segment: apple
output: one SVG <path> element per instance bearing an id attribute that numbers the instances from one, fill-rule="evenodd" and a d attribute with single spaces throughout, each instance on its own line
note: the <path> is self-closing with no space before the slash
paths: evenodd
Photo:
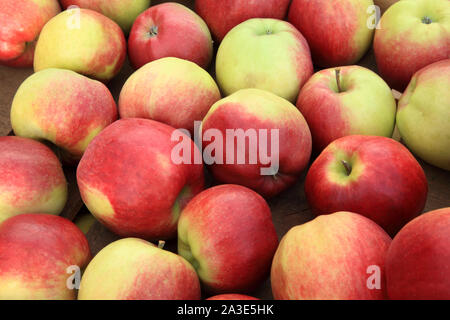
<path id="1" fill-rule="evenodd" d="M 339 1 L 319 0 L 293 0 L 289 10 L 288 19 L 304 36 L 307 40 L 310 47 L 314 63 L 323 67 L 331 67 L 354 64 L 359 61 L 370 47 L 373 40 L 374 28 L 368 28 L 368 22 L 370 18 L 369 10 L 374 4 L 372 0 L 343 0 Z"/>
<path id="2" fill-rule="evenodd" d="M 205 21 L 210 28 L 214 36 L 218 41 L 222 41 L 225 36 L 232 28 L 241 23 L 252 18 L 272 18 L 281 20 L 285 18 L 290 1 L 291 0 L 261 0 L 257 1 L 239 0 L 195 0 L 195 10 Z"/>
<path id="3" fill-rule="evenodd" d="M 90 259 L 90 251 L 86 236 L 70 221 L 61 217 L 45 214 L 21 214 L 10 218 L 0 224 L 0 300 L 64 300 L 75 299 L 76 295 L 75 289 L 67 285 L 72 284 L 70 277 L 77 277 L 75 271 L 79 271 L 87 265 Z"/>
<path id="4" fill-rule="evenodd" d="M 177 3 L 170 2 L 154 6 L 141 13 L 135 21 L 131 30 L 128 42 L 128 51 L 130 60 L 133 66 L 137 69 L 149 62 L 165 57 L 175 57 L 191 61 L 206 69 L 210 64 L 213 54 L 213 46 L 210 32 L 205 22 L 195 12 L 184 6 Z"/>
<path id="5" fill-rule="evenodd" d="M 448 276 L 448 271 L 450 260 L 450 207 L 427 212 L 416 218 L 403 227 L 393 240 L 387 255 L 386 266 L 387 289 L 389 298 L 395 300 L 450 300 L 450 280 Z"/>
<path id="6" fill-rule="evenodd" d="M 42 30 L 37 43 L 34 59 L 34 68 L 35 72 L 45 69 L 52 68 L 68 69 L 76 72 L 105 82 L 111 79 L 121 70 L 126 54 L 126 44 L 123 32 L 115 22 L 97 12 L 87 9 L 71 9 L 58 14 L 47 23 Z"/>
<path id="7" fill-rule="evenodd" d="M 338 212 L 328 215 L 320 216 L 309 222 L 292 228 L 282 239 L 273 260 L 271 272 L 272 293 L 276 300 L 378 300 L 385 299 L 386 293 L 384 265 L 391 238 L 376 224 L 363 216 L 349 212 Z"/>
<path id="8" fill-rule="evenodd" d="M 379 72 L 383 79 L 394 89 L 403 92 L 415 72 L 430 64 L 441 60 L 450 58 L 450 47 L 449 43 L 450 33 L 450 2 L 446 0 L 404 0 L 396 3 L 389 8 L 381 18 L 379 28 L 375 31 L 374 46 L 374 51 Z"/>
<path id="9" fill-rule="evenodd" d="M 394 131 L 396 111 L 396 101 L 389 87 L 377 74 L 368 69 L 358 66 L 347 66 L 327 69 L 318 72 L 311 77 L 302 89 L 297 100 L 297 106 L 305 118 L 311 131 L 314 149 L 320 152 L 330 143 L 340 137 L 357 134 L 391 137 Z"/>
<path id="10" fill-rule="evenodd" d="M 199 280 L 193 267 L 184 259 L 178 255 L 160 248 L 144 240 L 135 238 L 125 238 L 111 243 L 101 250 L 92 260 L 87 267 L 82 277 L 78 299 L 83 300 L 199 300 L 201 296 Z"/>
<path id="11" fill-rule="evenodd" d="M 121 91 L 119 101 L 119 110 L 121 118 L 147 118 L 166 123 L 176 128 L 183 128 L 189 130 L 192 136 L 194 132 L 194 121 L 201 121 L 214 103 L 221 99 L 221 94 L 213 78 L 203 69 L 194 63 L 177 58 L 168 57 L 151 62 L 141 68 L 131 75 L 125 83 Z"/>
<path id="12" fill-rule="evenodd" d="M 311 133 L 305 120 L 297 108 L 288 101 L 269 92 L 257 89 L 243 89 L 219 101 L 213 105 L 203 120 L 202 125 L 204 157 L 214 176 L 219 182 L 238 184 L 251 188 L 266 197 L 272 197 L 294 184 L 297 179 L 308 164 L 311 153 Z M 208 150 L 216 148 L 214 157 L 210 158 Z M 209 139 L 209 134 L 218 134 L 216 139 Z M 217 139 L 223 140 L 219 148 Z M 219 149 L 225 150 L 219 155 Z"/>
<path id="13" fill-rule="evenodd" d="M 418 71 L 413 77 L 409 85 L 399 101 L 399 106 L 397 114 L 397 125 L 402 139 L 412 152 L 429 163 L 446 170 L 450 170 L 450 94 L 449 90 L 450 86 L 450 59 L 446 59 L 432 64 Z"/>
<path id="14" fill-rule="evenodd" d="M 373 0 L 375 5 L 379 6 L 380 7 L 381 13 L 383 13 L 391 6 L 395 3 L 399 1 L 400 0 Z"/>
<path id="15" fill-rule="evenodd" d="M 213 296 L 205 300 L 218 300 L 222 301 L 231 300 L 261 300 L 247 295 L 237 294 L 221 294 L 223 295 L 219 295 Z"/>
<path id="16" fill-rule="evenodd" d="M 267 19 L 250 19 L 234 27 L 225 37 L 219 47 L 216 59 L 216 76 L 219 85 L 225 95 L 229 95 L 241 89 L 250 88 L 255 88 L 270 91 L 294 103 L 301 88 L 313 73 L 313 67 L 308 44 L 300 32 L 287 22 L 279 20 Z"/>
<path id="17" fill-rule="evenodd" d="M 103 129 L 117 119 L 117 111 L 115 102 L 107 87 L 101 82 L 93 80 L 69 70 L 57 69 L 45 69 L 32 75 L 21 84 L 13 100 L 11 110 L 11 122 L 14 133 L 18 136 L 40 140 L 46 140 L 51 142 L 62 149 L 68 162 L 79 160 L 90 141 Z"/>
<path id="18" fill-rule="evenodd" d="M 401 227 L 421 213 L 426 202 L 428 187 L 424 171 L 408 149 L 398 142 L 390 138 L 371 136 L 352 135 L 337 139 L 325 148 L 309 169 L 305 183 L 305 191 L 307 200 L 313 212 L 317 215 L 328 214 L 338 211 L 348 211 L 358 213 L 373 220 L 386 230 L 389 234 L 394 235 Z"/>
<path id="19" fill-rule="evenodd" d="M 0 64 L 15 67 L 31 67 L 33 64 L 33 59 L 36 40 L 45 23 L 60 12 L 60 7 L 57 0 L 2 0 L 0 3 L 0 21 L 2 21 L 0 28 Z"/>
<path id="20" fill-rule="evenodd" d="M 58 215 L 64 208 L 67 198 L 67 183 L 60 162 L 53 152 L 46 146 L 34 140 L 12 136 L 0 137 L 0 183 L 0 223 L 5 220 L 13 216 L 24 213 L 45 213 Z"/>
<path id="21" fill-rule="evenodd" d="M 77 168 L 77 179 L 82 199 L 89 210 L 98 220 L 111 230 L 122 237 L 136 237 L 154 240 L 168 239 L 174 237 L 177 231 L 177 223 L 180 212 L 187 202 L 203 189 L 203 166 L 194 162 L 176 164 L 172 157 L 172 150 L 178 143 L 172 139 L 175 129 L 167 125 L 152 120 L 142 119 L 122 119 L 113 123 L 96 136 L 88 146 Z M 200 151 L 195 147 L 194 142 L 186 137 L 190 142 L 193 157 Z"/>
<path id="22" fill-rule="evenodd" d="M 136 17 L 150 6 L 150 0 L 60 0 L 61 4 L 65 9 L 71 6 L 76 6 L 83 8 L 90 9 L 101 13 L 116 22 L 122 29 L 124 33 L 128 34 Z"/>
<path id="23" fill-rule="evenodd" d="M 262 197 L 250 189 L 236 185 L 220 185 L 205 190 L 192 199 L 183 210 L 180 216 L 178 227 L 178 253 L 193 265 L 205 289 L 212 293 L 238 293 L 251 291 L 263 281 L 268 274 L 273 256 L 278 244 L 278 238 L 272 220 L 270 208 Z"/>

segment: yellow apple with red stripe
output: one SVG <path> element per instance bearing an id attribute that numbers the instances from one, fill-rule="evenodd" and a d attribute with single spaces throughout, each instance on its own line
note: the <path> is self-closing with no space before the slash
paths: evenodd
<path id="1" fill-rule="evenodd" d="M 15 135 L 40 140 L 48 140 L 63 150 L 65 161 L 78 161 L 89 143 L 100 131 L 117 119 L 117 110 L 115 102 L 107 87 L 101 82 L 93 80 L 69 70 L 57 69 L 45 69 L 32 75 L 23 82 L 16 93 L 11 108 L 11 122 Z"/>
<path id="2" fill-rule="evenodd" d="M 272 292 L 275 299 L 285 300 L 377 300 L 386 298 L 386 288 L 384 267 L 387 252 L 392 239 L 374 222 L 358 214 L 349 212 L 338 212 L 332 214 L 318 217 L 309 222 L 292 228 L 282 239 L 276 253 L 272 264 L 271 277 Z"/>
<path id="3" fill-rule="evenodd" d="M 199 280 L 193 267 L 184 259 L 178 255 L 160 248 L 144 240 L 135 238 L 127 238 L 113 242 L 101 250 L 92 260 L 87 267 L 82 277 L 78 299 L 83 300 L 199 300 L 201 296 Z"/>

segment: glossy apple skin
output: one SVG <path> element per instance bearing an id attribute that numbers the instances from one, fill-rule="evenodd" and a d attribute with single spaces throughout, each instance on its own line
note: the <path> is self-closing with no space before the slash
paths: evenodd
<path id="1" fill-rule="evenodd" d="M 387 255 L 386 264 L 387 289 L 389 298 L 395 300 L 450 300 L 450 280 L 448 276 L 448 269 L 450 261 L 450 208 L 442 208 L 424 214 L 416 218 L 403 227 L 394 239 Z"/>
<path id="2" fill-rule="evenodd" d="M 290 0 L 261 0 L 257 1 L 239 0 L 195 0 L 195 10 L 206 22 L 214 36 L 216 40 L 221 41 L 232 28 L 241 23 L 252 18 L 270 18 L 283 20 L 286 15 Z"/>
<path id="3" fill-rule="evenodd" d="M 205 300 L 215 300 L 224 301 L 231 300 L 229 301 L 236 300 L 260 300 L 260 299 L 246 295 L 238 294 L 221 294 L 223 295 L 219 295 L 213 296 Z"/>
<path id="4" fill-rule="evenodd" d="M 272 92 L 294 103 L 301 88 L 313 73 L 313 67 L 308 44 L 300 32 L 288 22 L 274 19 L 250 19 L 234 27 L 226 36 L 221 43 L 216 58 L 216 76 L 219 86 L 225 95 L 229 95 L 239 90 L 249 88 L 255 88 Z"/>
<path id="5" fill-rule="evenodd" d="M 380 227 L 370 220 L 358 214 L 347 212 L 339 212 L 318 217 L 311 221 L 293 228 L 283 237 L 277 250 L 272 264 L 271 277 L 272 293 L 276 300 L 378 300 L 386 298 L 386 291 L 384 267 L 387 251 L 391 242 L 389 235 Z M 368 279 L 371 275 L 368 271 L 369 266 L 378 266 L 380 271 L 380 289 L 375 288 L 369 289 L 367 285 Z"/>
<path id="6" fill-rule="evenodd" d="M 152 120 L 142 119 L 123 119 L 115 122 L 100 133 L 88 146 L 79 164 L 77 171 L 77 179 L 82 199 L 92 214 L 102 223 L 114 232 L 123 237 L 137 237 L 145 239 L 158 240 L 172 238 L 176 235 L 178 217 L 181 210 L 191 198 L 203 189 L 203 164 L 188 164 L 176 164 L 172 161 L 171 153 L 178 141 L 171 141 L 171 136 L 175 129 L 167 125 Z M 191 140 L 192 159 L 198 150 Z"/>
<path id="7" fill-rule="evenodd" d="M 410 150 L 416 155 L 431 164 L 446 170 L 450 170 L 450 90 L 450 59 L 446 59 L 432 64 L 418 71 L 413 77 L 409 85 L 399 101 L 399 106 L 397 114 L 397 124 L 401 137 Z"/>
<path id="8" fill-rule="evenodd" d="M 273 256 L 278 244 L 278 240 L 272 220 L 270 209 L 264 199 L 252 190 L 238 185 L 221 185 L 205 190 L 192 199 L 181 213 L 178 228 L 178 252 L 194 266 L 205 289 L 212 293 L 238 293 L 251 291 L 264 280 L 268 274 Z"/>
<path id="9" fill-rule="evenodd" d="M 81 270 L 87 265 L 91 257 L 88 242 L 83 233 L 70 221 L 61 217 L 45 214 L 21 214 L 10 218 L 0 224 L 0 299 L 39 300 L 63 300 L 76 298 L 76 290 L 67 288 L 67 281 L 72 274 L 66 270 L 71 266 L 78 266 Z"/>
<path id="10" fill-rule="evenodd" d="M 407 86 L 415 72 L 430 64 L 441 60 L 450 58 L 450 47 L 449 43 L 450 33 L 450 6 L 448 0 L 407 0 L 395 3 L 383 15 L 380 21 L 381 28 L 376 30 L 374 41 L 374 51 L 379 72 L 383 79 L 393 88 L 402 92 Z M 430 24 L 426 24 L 421 21 L 427 14 L 434 21 Z"/>
<path id="11" fill-rule="evenodd" d="M 101 250 L 88 265 L 82 277 L 78 299 L 83 300 L 199 300 L 201 296 L 199 280 L 193 267 L 183 258 L 171 252 L 159 248 L 147 241 L 135 238 L 127 238 L 113 242 Z"/>
<path id="12" fill-rule="evenodd" d="M 386 230 L 390 235 L 394 235 L 406 223 L 421 213 L 425 205 L 428 190 L 427 181 L 423 169 L 406 147 L 393 139 L 382 137 L 353 135 L 337 139 L 326 148 L 313 163 L 308 172 L 305 183 L 305 191 L 308 202 L 312 210 L 316 215 L 329 214 L 341 210 L 355 212 L 370 218 Z M 342 160 L 346 161 L 353 167 L 349 176 L 344 166 Z"/>
<path id="13" fill-rule="evenodd" d="M 125 83 L 121 91 L 119 101 L 119 110 L 121 118 L 142 118 L 151 119 L 162 122 L 177 128 L 189 129 L 192 138 L 194 133 L 194 121 L 201 121 L 214 103 L 222 98 L 218 87 L 213 78 L 203 69 L 194 63 L 181 59 L 169 57 L 150 62 L 131 75 Z"/>
<path id="14" fill-rule="evenodd" d="M 117 23 L 127 35 L 128 34 L 136 17 L 149 7 L 151 0 L 60 0 L 62 6 L 66 10 L 70 5 L 75 5 L 79 7 L 93 10 L 103 14 Z"/>
<path id="15" fill-rule="evenodd" d="M 316 152 L 322 151 L 329 143 L 343 136 L 359 134 L 392 137 L 395 125 L 396 107 L 396 102 L 389 87 L 379 76 L 370 70 L 359 66 L 342 67 L 327 69 L 318 72 L 311 77 L 302 89 L 297 100 L 297 106 L 305 118 L 312 133 L 313 145 Z M 340 92 L 337 85 L 336 70 L 340 70 L 339 82 Z"/>
<path id="16" fill-rule="evenodd" d="M 314 63 L 323 67 L 331 67 L 354 64 L 360 60 L 370 46 L 373 38 L 374 30 L 367 27 L 367 22 L 370 16 L 367 12 L 368 8 L 373 5 L 373 0 L 316 0 L 312 1 L 308 0 L 293 0 L 289 10 L 288 19 L 304 36 L 307 40 L 310 47 Z"/>
<path id="17" fill-rule="evenodd" d="M 12 136 L 0 137 L 0 178 L 0 223 L 8 218 L 18 214 L 38 212 L 58 215 L 62 211 L 67 199 L 67 183 L 60 162 L 53 152 L 46 146 L 34 140 Z"/>
<path id="18" fill-rule="evenodd" d="M 0 2 L 0 21 L 2 21 L 0 28 L 0 64 L 15 67 L 31 67 L 33 64 L 33 59 L 36 40 L 45 23 L 60 12 L 60 7 L 57 0 L 4 0 Z"/>
<path id="19" fill-rule="evenodd" d="M 95 79 L 106 82 L 113 78 L 121 69 L 126 55 L 126 43 L 124 35 L 121 29 L 115 22 L 99 13 L 88 9 L 73 9 L 64 11 L 53 18 L 46 24 L 42 30 L 37 43 L 34 60 L 34 68 L 35 72 L 45 69 L 52 68 L 68 69 Z"/>
<path id="20" fill-rule="evenodd" d="M 34 139 L 50 141 L 67 153 L 67 158 L 78 161 L 81 157 L 89 142 L 103 129 L 117 119 L 117 110 L 115 102 L 107 87 L 101 82 L 93 80 L 69 70 L 57 69 L 45 69 L 32 75 L 21 84 L 14 97 L 11 109 L 11 122 L 15 135 Z"/>
<path id="21" fill-rule="evenodd" d="M 224 183 L 240 184 L 250 188 L 266 197 L 271 197 L 281 192 L 293 184 L 308 164 L 311 153 L 311 134 L 307 124 L 301 113 L 288 101 L 269 92 L 256 89 L 243 89 L 219 101 L 213 105 L 203 120 L 202 127 L 204 136 L 209 129 L 219 130 L 224 138 L 223 146 L 224 154 L 221 163 L 213 163 L 210 167 L 211 171 L 217 180 Z M 239 148 L 237 139 L 233 140 L 231 147 L 226 140 L 226 133 L 228 129 L 234 130 L 239 129 L 246 130 L 267 130 L 267 143 L 269 152 L 273 133 L 271 130 L 279 130 L 279 171 L 273 175 L 262 175 L 261 168 L 268 168 L 273 164 L 263 164 L 259 155 L 255 164 L 251 164 L 249 160 L 250 147 L 247 141 L 245 153 L 245 164 L 237 164 L 237 155 L 242 153 Z M 235 157 L 233 163 L 227 164 L 227 149 L 234 149 Z M 258 144 L 256 148 L 258 155 L 261 151 L 259 138 L 257 134 Z M 203 151 L 211 142 L 203 139 Z"/>
<path id="22" fill-rule="evenodd" d="M 193 11 L 180 4 L 171 2 L 169 3 L 164 3 L 151 7 L 138 16 L 132 27 L 128 41 L 128 51 L 131 63 L 137 69 L 149 62 L 166 57 L 175 57 L 191 61 L 206 69 L 210 64 L 213 53 L 213 46 L 210 32 L 205 22 Z M 150 34 L 151 28 L 157 28 L 154 35 Z"/>

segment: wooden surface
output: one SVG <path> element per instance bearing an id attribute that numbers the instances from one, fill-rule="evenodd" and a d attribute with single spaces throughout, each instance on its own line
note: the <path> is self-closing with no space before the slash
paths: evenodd
<path id="1" fill-rule="evenodd" d="M 291 227 L 310 221 L 313 217 L 307 205 L 303 189 L 304 175 L 296 185 L 269 201 L 273 216 L 273 220 L 280 239 Z M 0 66 L 0 135 L 6 135 L 11 133 L 11 128 L 9 120 L 9 115 L 11 103 L 16 90 L 23 80 L 33 72 L 31 69 L 14 69 Z M 450 206 L 450 173 L 426 164 L 420 161 L 426 173 L 429 186 L 429 194 L 424 212 Z M 73 220 L 77 214 L 87 212 L 80 199 L 75 177 L 75 167 L 65 167 L 65 173 L 69 185 L 70 197 L 62 215 Z M 89 230 L 87 236 L 94 255 L 107 244 L 119 238 L 97 222 Z M 107 85 L 117 101 L 120 90 L 124 82 L 133 71 L 127 62 L 118 76 Z M 272 298 L 269 278 L 258 291 L 251 294 L 257 297 L 265 299 Z M 358 63 L 375 71 L 376 68 L 372 52 L 370 52 Z M 176 251 L 176 240 L 167 242 L 165 249 Z M 192 1 L 176 1 L 188 5 L 192 8 Z M 152 1 L 153 5 L 165 1 Z"/>

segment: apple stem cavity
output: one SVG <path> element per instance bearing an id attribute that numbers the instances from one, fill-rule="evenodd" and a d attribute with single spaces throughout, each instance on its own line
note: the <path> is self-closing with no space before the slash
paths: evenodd
<path id="1" fill-rule="evenodd" d="M 339 69 L 335 69 L 335 73 L 337 86 L 338 93 L 341 93 L 342 92 L 341 87 L 340 78 L 340 74 L 341 70 Z"/>
<path id="2" fill-rule="evenodd" d="M 431 24 L 433 22 L 431 18 L 427 16 L 426 16 L 422 18 L 422 23 L 427 24 Z"/>
<path id="3" fill-rule="evenodd" d="M 158 248 L 163 249 L 165 245 L 165 241 L 161 240 L 158 242 Z"/>
<path id="4" fill-rule="evenodd" d="M 158 26 L 154 25 L 150 28 L 150 29 L 149 33 L 150 37 L 154 37 L 158 35 Z"/>
<path id="5" fill-rule="evenodd" d="M 352 172 L 352 168 L 350 163 L 349 162 L 345 160 L 341 160 L 341 162 L 343 165 L 345 169 L 348 176 L 350 176 L 351 172 Z"/>

